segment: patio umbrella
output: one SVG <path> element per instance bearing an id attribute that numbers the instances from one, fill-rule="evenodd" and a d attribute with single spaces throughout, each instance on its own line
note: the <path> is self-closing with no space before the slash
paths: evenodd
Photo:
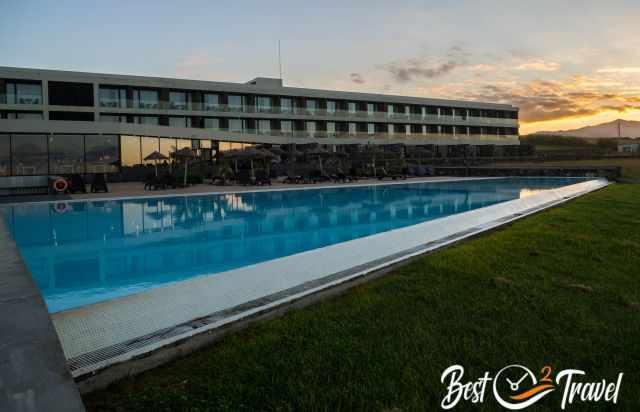
<path id="1" fill-rule="evenodd" d="M 185 148 L 180 149 L 172 153 L 172 156 L 177 158 L 181 158 L 183 159 L 185 164 L 184 179 L 184 185 L 186 186 L 187 182 L 188 164 L 189 160 L 195 158 L 196 156 L 193 150 L 185 147 Z"/>
<path id="2" fill-rule="evenodd" d="M 166 156 L 158 151 L 154 151 L 144 158 L 145 161 L 153 160 L 154 161 L 155 173 L 156 177 L 158 177 L 158 170 L 157 166 L 159 160 L 166 160 L 170 158 Z"/>

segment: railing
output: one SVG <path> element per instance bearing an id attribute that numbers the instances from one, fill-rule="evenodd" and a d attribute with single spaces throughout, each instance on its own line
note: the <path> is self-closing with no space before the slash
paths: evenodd
<path id="1" fill-rule="evenodd" d="M 0 104 L 6 104 L 29 105 L 42 105 L 42 97 L 38 96 L 17 96 L 4 94 L 0 94 Z"/>
<path id="2" fill-rule="evenodd" d="M 113 108 L 153 109 L 188 111 L 196 111 L 216 113 L 249 113 L 283 115 L 293 115 L 327 117 L 344 118 L 348 119 L 390 121 L 388 120 L 407 121 L 451 122 L 488 125 L 496 125 L 518 127 L 518 120 L 509 118 L 497 118 L 428 114 L 357 111 L 340 110 L 312 109 L 293 107 L 266 107 L 249 105 L 239 106 L 233 105 L 197 103 L 191 102 L 186 104 L 163 101 L 155 103 L 135 103 L 130 100 L 126 108 L 116 102 L 110 102 L 100 101 L 100 107 Z"/>

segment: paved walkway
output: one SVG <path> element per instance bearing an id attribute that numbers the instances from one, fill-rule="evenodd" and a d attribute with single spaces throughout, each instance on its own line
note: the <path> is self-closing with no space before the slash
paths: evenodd
<path id="1" fill-rule="evenodd" d="M 4 224 L 0 218 L 0 411 L 5 412 L 63 412 L 85 411 L 80 395 L 68 369 L 56 331 L 53 326 L 47 309 L 38 289 L 19 255 L 17 248 Z"/>

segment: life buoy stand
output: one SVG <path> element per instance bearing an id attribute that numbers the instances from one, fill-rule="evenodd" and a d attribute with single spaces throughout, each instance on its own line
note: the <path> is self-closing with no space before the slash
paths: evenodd
<path id="1" fill-rule="evenodd" d="M 67 180 L 63 178 L 58 178 L 53 181 L 52 186 L 54 190 L 58 193 L 63 193 L 67 191 L 69 187 L 69 184 Z"/>

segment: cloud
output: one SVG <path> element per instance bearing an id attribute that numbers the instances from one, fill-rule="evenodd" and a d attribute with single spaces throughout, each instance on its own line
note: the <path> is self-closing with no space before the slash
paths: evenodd
<path id="1" fill-rule="evenodd" d="M 443 57 L 437 59 L 435 63 L 428 57 L 423 57 L 407 59 L 403 61 L 388 63 L 380 66 L 390 74 L 395 81 L 403 83 L 418 79 L 432 79 L 444 76 L 450 73 L 457 68 L 466 64 L 468 56 L 472 55 L 461 46 L 455 45 L 450 47 Z"/>
<path id="2" fill-rule="evenodd" d="M 608 68 L 604 68 L 597 70 L 597 73 L 608 74 L 635 74 L 640 73 L 640 67 L 606 67 Z"/>
<path id="3" fill-rule="evenodd" d="M 556 71 L 560 68 L 560 64 L 553 62 L 547 62 L 543 60 L 536 60 L 534 61 L 522 63 L 514 67 L 515 70 L 528 71 L 536 71 L 549 72 Z"/>
<path id="4" fill-rule="evenodd" d="M 350 73 L 350 78 L 352 82 L 358 84 L 362 84 L 366 83 L 365 79 L 363 77 L 360 73 L 352 72 L 354 73 Z"/>

